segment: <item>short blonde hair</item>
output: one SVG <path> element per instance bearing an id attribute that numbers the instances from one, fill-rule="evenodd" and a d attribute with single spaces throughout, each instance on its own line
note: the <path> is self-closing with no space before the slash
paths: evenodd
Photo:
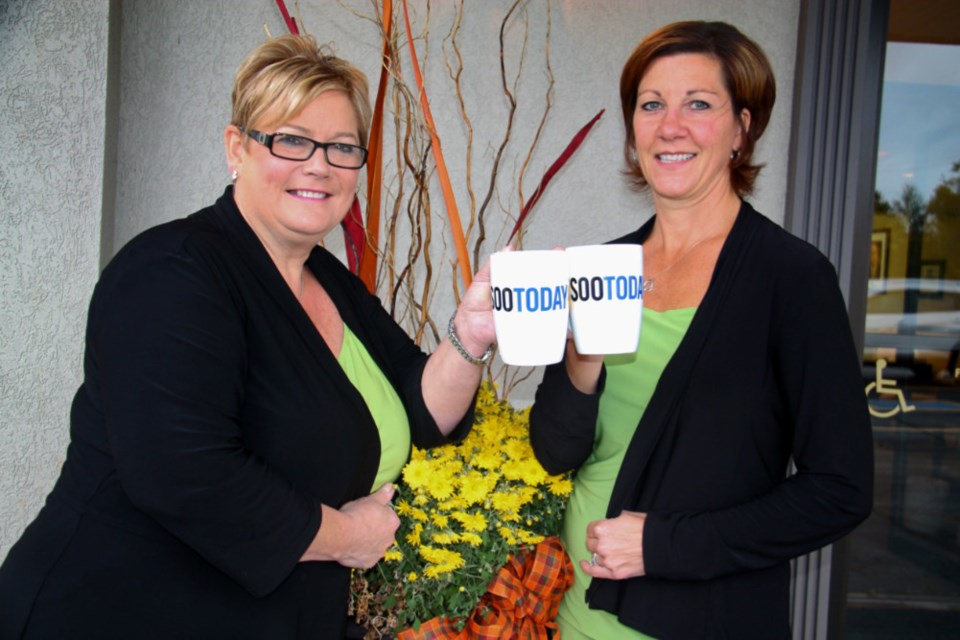
<path id="1" fill-rule="evenodd" d="M 310 35 L 284 35 L 269 40 L 255 49 L 237 70 L 233 86 L 231 123 L 247 131 L 263 124 L 262 119 L 268 115 L 276 123 L 282 122 L 297 114 L 319 95 L 328 91 L 340 91 L 347 95 L 355 111 L 359 129 L 358 133 L 361 146 L 366 147 L 371 119 L 368 82 L 365 74 L 352 64 L 328 52 Z"/>

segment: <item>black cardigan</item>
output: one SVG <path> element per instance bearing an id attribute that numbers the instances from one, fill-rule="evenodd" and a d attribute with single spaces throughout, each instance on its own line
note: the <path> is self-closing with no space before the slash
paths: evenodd
<path id="1" fill-rule="evenodd" d="M 625 510 L 649 513 L 642 538 L 646 576 L 622 581 L 594 579 L 586 595 L 591 607 L 613 612 L 624 624 L 658 638 L 789 638 L 789 559 L 831 543 L 855 528 L 871 511 L 873 478 L 872 437 L 858 356 L 834 268 L 815 248 L 789 234 L 744 203 L 720 254 L 709 288 L 686 334 L 663 373 L 626 452 L 606 514 L 613 518 Z M 591 452 L 604 371 L 597 394 L 585 395 L 573 388 L 562 363 L 547 368 L 530 416 L 532 447 L 547 470 L 558 472 L 579 467 Z M 653 220 L 614 242 L 643 243 L 653 226 Z M 791 455 L 798 473 L 785 476 Z"/>
<path id="2" fill-rule="evenodd" d="M 379 434 L 368 409 L 235 205 L 230 188 L 214 205 L 187 218 L 155 227 L 131 241 L 104 270 L 89 309 L 83 383 L 72 404 L 71 441 L 62 474 L 42 511 L 9 554 L 0 572 L 0 637 L 76 638 L 342 638 L 350 570 L 334 562 L 297 562 L 320 527 L 321 502 L 336 507 L 369 493 L 380 458 Z M 426 357 L 351 273 L 328 251 L 317 247 L 307 262 L 344 318 L 395 387 L 408 411 L 414 444 L 429 447 L 446 441 L 423 403 L 420 380 Z M 467 414 L 452 436 L 463 437 L 473 417 Z"/>

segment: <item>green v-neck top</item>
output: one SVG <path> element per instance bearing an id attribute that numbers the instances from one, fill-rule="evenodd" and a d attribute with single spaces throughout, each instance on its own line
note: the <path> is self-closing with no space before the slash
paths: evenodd
<path id="1" fill-rule="evenodd" d="M 585 593 L 592 578 L 580 569 L 579 561 L 591 559 L 585 546 L 587 524 L 604 518 L 624 455 L 663 371 L 688 329 L 697 308 L 687 308 L 658 312 L 643 308 L 640 339 L 635 353 L 605 356 L 606 380 L 605 388 L 600 398 L 594 445 L 591 454 L 577 472 L 572 493 L 565 512 L 561 537 L 575 568 L 574 584 L 564 597 L 559 613 L 558 622 L 564 640 L 603 640 L 640 639 L 649 637 L 621 624 L 614 615 L 605 611 L 590 609 L 585 602 Z"/>
<path id="2" fill-rule="evenodd" d="M 362 396 L 378 428 L 381 446 L 381 452 L 379 466 L 371 492 L 375 491 L 387 482 L 392 482 L 398 478 L 408 458 L 411 443 L 410 428 L 406 412 L 396 391 L 355 334 L 344 323 L 344 335 L 338 361 L 350 381 Z"/>

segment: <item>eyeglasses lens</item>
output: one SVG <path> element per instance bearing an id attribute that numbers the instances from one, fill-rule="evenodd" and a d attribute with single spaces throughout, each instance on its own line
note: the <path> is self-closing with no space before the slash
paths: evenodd
<path id="1" fill-rule="evenodd" d="M 358 168 L 363 166 L 365 158 L 365 151 L 360 147 L 347 144 L 333 144 L 324 149 L 327 160 L 330 164 L 344 168 Z"/>
<path id="2" fill-rule="evenodd" d="M 294 160 L 305 160 L 312 156 L 315 146 L 319 146 L 325 155 L 325 159 L 331 165 L 343 168 L 361 168 L 365 161 L 365 150 L 361 147 L 343 143 L 329 143 L 325 145 L 315 145 L 313 141 L 303 137 L 290 135 L 276 134 L 273 138 L 271 151 L 279 157 Z"/>

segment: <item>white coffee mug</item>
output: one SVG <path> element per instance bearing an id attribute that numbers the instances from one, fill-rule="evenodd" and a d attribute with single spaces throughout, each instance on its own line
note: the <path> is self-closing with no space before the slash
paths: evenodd
<path id="1" fill-rule="evenodd" d="M 567 258 L 564 251 L 556 250 L 499 251 L 490 256 L 491 292 L 498 353 L 504 363 L 519 366 L 535 366 L 555 363 L 562 359 L 565 348 L 568 322 Z"/>
<path id="2" fill-rule="evenodd" d="M 570 322 L 577 351 L 582 354 L 608 354 L 631 353 L 636 351 L 641 328 L 643 271 L 642 246 L 637 244 L 607 244 L 569 247 L 565 251 L 568 261 L 570 300 Z"/>

